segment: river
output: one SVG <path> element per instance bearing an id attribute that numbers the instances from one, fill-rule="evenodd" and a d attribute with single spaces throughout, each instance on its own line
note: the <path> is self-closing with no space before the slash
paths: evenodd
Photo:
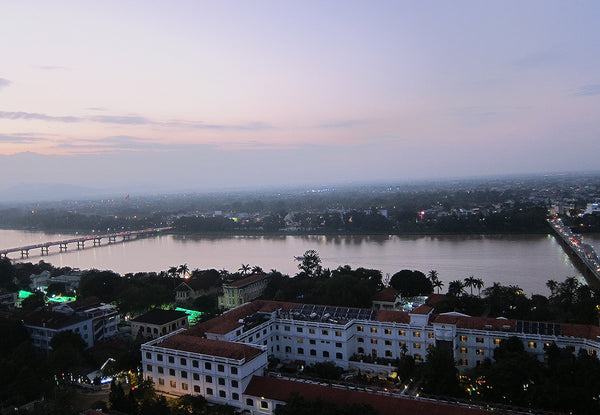
<path id="1" fill-rule="evenodd" d="M 411 236 L 362 235 L 358 236 L 227 236 L 213 237 L 199 236 L 162 235 L 93 248 L 90 243 L 84 250 L 77 250 L 73 243 L 67 252 L 59 253 L 57 247 L 50 248 L 50 255 L 42 257 L 38 250 L 32 250 L 27 261 L 36 262 L 42 259 L 56 266 L 66 266 L 82 269 L 109 269 L 122 274 L 132 272 L 165 270 L 172 266 L 187 264 L 189 268 L 238 270 L 242 264 L 258 265 L 267 271 L 273 268 L 293 276 L 298 270 L 294 258 L 309 249 L 315 249 L 319 254 L 325 267 L 333 269 L 341 265 L 379 269 L 384 273 L 392 274 L 402 269 L 415 269 L 426 272 L 435 268 L 447 288 L 448 282 L 473 275 L 482 278 L 486 287 L 495 282 L 518 285 L 528 294 L 537 293 L 547 295 L 546 280 L 553 279 L 560 281 L 569 276 L 576 276 L 583 282 L 582 274 L 576 269 L 555 239 L 548 235 L 477 235 Z M 0 249 L 4 249 L 67 238 L 73 235 L 0 229 Z M 600 249 L 600 235 L 592 234 L 585 237 L 585 241 Z M 14 253 L 10 258 L 18 259 L 21 255 Z"/>

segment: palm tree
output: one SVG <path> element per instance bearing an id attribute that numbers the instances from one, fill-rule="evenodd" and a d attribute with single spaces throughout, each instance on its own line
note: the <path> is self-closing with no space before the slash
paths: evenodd
<path id="1" fill-rule="evenodd" d="M 454 280 L 449 283 L 448 290 L 448 294 L 454 296 L 459 296 L 464 293 L 464 286 L 465 286 L 463 282 L 459 280 Z"/>
<path id="2" fill-rule="evenodd" d="M 435 270 L 430 270 L 427 276 L 433 284 L 436 280 L 438 280 L 438 272 Z"/>
<path id="3" fill-rule="evenodd" d="M 171 266 L 167 271 L 167 273 L 170 277 L 175 278 L 176 275 L 178 275 L 178 267 L 174 266 Z"/>
<path id="4" fill-rule="evenodd" d="M 464 287 L 470 287 L 470 294 L 473 295 L 473 287 L 474 287 L 476 283 L 476 279 L 472 274 L 471 276 L 464 279 Z"/>
<path id="5" fill-rule="evenodd" d="M 551 292 L 551 296 L 553 296 L 558 287 L 558 282 L 554 280 L 551 279 L 546 282 L 547 289 L 548 288 L 549 288 Z"/>
<path id="6" fill-rule="evenodd" d="M 240 271 L 243 275 L 247 275 L 247 274 L 251 269 L 250 265 L 248 264 L 242 264 L 242 266 L 237 270 Z"/>
<path id="7" fill-rule="evenodd" d="M 437 279 L 431 283 L 434 289 L 437 288 L 437 292 L 439 295 L 440 289 L 444 287 L 444 283 L 441 280 Z"/>
<path id="8" fill-rule="evenodd" d="M 177 270 L 178 274 L 185 278 L 186 274 L 189 274 L 189 267 L 186 265 L 188 264 L 183 264 L 179 266 Z"/>
<path id="9" fill-rule="evenodd" d="M 259 266 L 254 266 L 251 271 L 252 274 L 262 274 L 264 272 L 262 268 Z"/>
<path id="10" fill-rule="evenodd" d="M 480 296 L 481 292 L 482 287 L 483 289 L 484 284 L 483 280 L 480 278 L 475 278 L 474 285 L 474 287 L 478 289 L 478 296 Z"/>

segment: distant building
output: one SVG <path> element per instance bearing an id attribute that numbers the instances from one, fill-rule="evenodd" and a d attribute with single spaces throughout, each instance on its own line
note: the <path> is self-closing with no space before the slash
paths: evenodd
<path id="1" fill-rule="evenodd" d="M 187 329 L 189 326 L 188 317 L 186 313 L 182 311 L 170 310 L 154 309 L 132 320 L 131 321 L 131 328 L 133 337 L 157 338 L 163 336 L 181 329 Z"/>
<path id="2" fill-rule="evenodd" d="M 30 287 L 32 291 L 40 290 L 46 292 L 51 284 L 64 284 L 66 290 L 77 290 L 82 276 L 80 272 L 75 272 L 69 275 L 63 275 L 52 277 L 49 271 L 46 270 L 36 275 L 30 275 Z"/>
<path id="3" fill-rule="evenodd" d="M 198 278 L 190 278 L 180 283 L 175 289 L 175 301 L 178 303 L 184 303 L 195 299 L 203 295 L 207 295 L 215 292 L 216 290 L 215 285 L 219 276 L 217 270 L 214 273 L 206 274 Z"/>
<path id="4" fill-rule="evenodd" d="M 261 296 L 268 284 L 269 279 L 269 275 L 262 273 L 249 276 L 249 277 L 226 284 L 223 285 L 223 295 L 218 297 L 218 306 L 222 309 L 228 309 L 233 308 L 253 300 Z"/>
<path id="5" fill-rule="evenodd" d="M 399 310 L 402 308 L 401 297 L 400 293 L 396 289 L 392 287 L 386 287 L 375 294 L 372 300 L 372 308 L 376 310 Z"/>
<path id="6" fill-rule="evenodd" d="M 6 290 L 2 288 L 0 288 L 0 308 L 5 308 L 10 310 L 14 309 L 16 304 L 18 301 L 18 293 L 16 292 L 11 292 Z"/>

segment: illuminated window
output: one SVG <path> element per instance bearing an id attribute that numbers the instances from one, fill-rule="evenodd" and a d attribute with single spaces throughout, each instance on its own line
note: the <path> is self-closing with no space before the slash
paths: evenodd
<path id="1" fill-rule="evenodd" d="M 303 338 L 297 338 L 297 343 L 303 343 Z"/>
<path id="2" fill-rule="evenodd" d="M 498 345 L 500 344 L 500 340 L 501 339 L 497 338 L 495 339 L 494 339 L 493 343 L 495 344 L 493 345 Z"/>
<path id="3" fill-rule="evenodd" d="M 461 347 L 460 349 L 460 353 L 463 354 L 467 354 L 467 348 L 465 347 Z"/>
<path id="4" fill-rule="evenodd" d="M 406 334 L 405 330 L 399 330 L 399 335 L 401 336 L 405 336 Z"/>
<path id="5" fill-rule="evenodd" d="M 467 366 L 468 364 L 468 360 L 466 359 L 460 359 L 458 364 L 462 366 Z"/>
<path id="6" fill-rule="evenodd" d="M 391 333 L 391 329 L 384 329 L 384 333 L 388 335 L 392 334 Z"/>
<path id="7" fill-rule="evenodd" d="M 482 349 L 477 349 L 476 351 L 476 355 L 484 355 L 484 350 Z"/>
<path id="8" fill-rule="evenodd" d="M 428 334 L 428 338 L 431 339 L 435 338 L 434 337 L 434 333 L 433 332 L 429 332 Z"/>
<path id="9" fill-rule="evenodd" d="M 176 382 L 174 381 L 170 381 L 170 387 L 172 388 L 176 388 Z"/>
<path id="10" fill-rule="evenodd" d="M 528 345 L 529 348 L 532 349 L 536 348 L 537 346 L 536 342 L 529 342 Z"/>
<path id="11" fill-rule="evenodd" d="M 421 361 L 422 359 L 420 354 L 414 354 L 413 356 L 416 362 L 417 361 Z"/>
<path id="12" fill-rule="evenodd" d="M 357 330 L 358 332 L 362 332 L 364 331 L 364 327 L 362 326 L 357 326 Z"/>
<path id="13" fill-rule="evenodd" d="M 377 344 L 377 339 L 371 339 L 371 343 L 373 344 Z"/>
<path id="14" fill-rule="evenodd" d="M 421 336 L 420 332 L 416 331 L 414 332 L 413 333 L 413 337 L 416 337 L 417 338 Z"/>
<path id="15" fill-rule="evenodd" d="M 420 343 L 416 343 L 412 346 L 416 349 L 420 349 L 421 348 L 421 344 Z"/>
<path id="16" fill-rule="evenodd" d="M 459 338 L 461 342 L 467 342 L 468 340 L 467 336 L 463 336 L 465 335 L 461 336 L 459 337 L 461 338 Z"/>
<path id="17" fill-rule="evenodd" d="M 370 333 L 377 333 L 377 328 L 375 327 L 371 327 L 370 331 L 372 332 Z"/>

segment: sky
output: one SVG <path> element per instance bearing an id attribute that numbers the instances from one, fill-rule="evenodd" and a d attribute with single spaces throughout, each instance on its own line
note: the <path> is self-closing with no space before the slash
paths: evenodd
<path id="1" fill-rule="evenodd" d="M 100 188 L 176 190 L 336 183 L 589 170 L 598 170 L 600 149 L 600 1 L 502 1 L 273 1 L 0 1 L 0 172 L 4 185 L 27 183 L 62 183 Z"/>

